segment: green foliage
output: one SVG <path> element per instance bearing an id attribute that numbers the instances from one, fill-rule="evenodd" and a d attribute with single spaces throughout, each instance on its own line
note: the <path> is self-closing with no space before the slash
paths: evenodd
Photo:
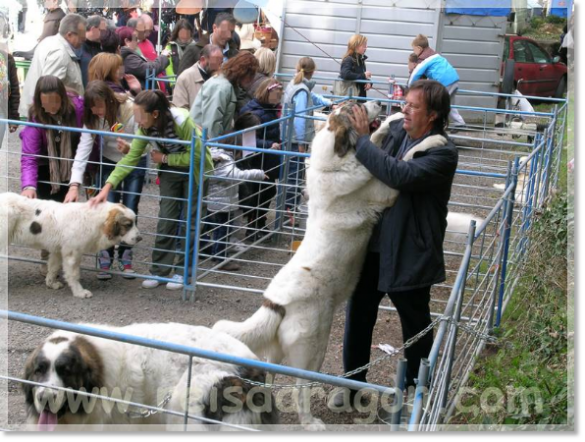
<path id="1" fill-rule="evenodd" d="M 566 18 L 553 15 L 549 15 L 546 17 L 546 21 L 547 23 L 556 24 L 565 24 L 566 22 Z"/>
<path id="2" fill-rule="evenodd" d="M 530 27 L 533 29 L 537 29 L 545 23 L 545 19 L 541 17 L 535 16 L 536 17 L 532 17 L 530 21 Z"/>
<path id="3" fill-rule="evenodd" d="M 461 399 L 466 407 L 459 407 L 451 423 L 463 424 L 558 425 L 573 424 L 568 419 L 567 356 L 568 341 L 567 318 L 567 203 L 566 192 L 555 198 L 548 208 L 541 213 L 532 228 L 528 262 L 524 268 L 520 281 L 502 319 L 502 326 L 497 331 L 498 343 L 488 348 L 476 363 L 476 368 L 470 377 L 467 387 L 472 390 Z M 539 398 L 532 402 L 531 397 Z M 495 401 L 499 396 L 500 402 Z"/>

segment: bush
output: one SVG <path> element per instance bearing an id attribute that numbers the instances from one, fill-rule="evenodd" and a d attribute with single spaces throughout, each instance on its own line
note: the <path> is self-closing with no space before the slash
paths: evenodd
<path id="1" fill-rule="evenodd" d="M 546 22 L 552 24 L 565 24 L 566 22 L 566 18 L 561 17 L 553 15 L 548 15 L 546 18 Z"/>
<path id="2" fill-rule="evenodd" d="M 540 17 L 532 17 L 530 21 L 530 27 L 533 29 L 537 29 L 542 25 L 543 25 L 545 21 L 544 18 Z"/>

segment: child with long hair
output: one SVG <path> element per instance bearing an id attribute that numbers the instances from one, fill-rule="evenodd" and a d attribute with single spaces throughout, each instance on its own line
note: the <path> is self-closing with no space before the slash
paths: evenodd
<path id="1" fill-rule="evenodd" d="M 21 195 L 31 198 L 47 199 L 62 202 L 66 196 L 72 171 L 72 165 L 80 137 L 80 133 L 65 130 L 26 126 L 19 134 L 22 144 L 21 169 Z M 82 128 L 83 124 L 83 98 L 72 92 L 67 91 L 63 82 L 56 76 L 41 76 L 36 83 L 32 104 L 29 109 L 28 116 L 28 121 L 47 125 Z M 47 251 L 41 250 L 41 258 L 46 261 L 50 255 Z"/>
<path id="2" fill-rule="evenodd" d="M 213 169 L 211 154 L 207 147 L 203 153 L 200 138 L 196 142 L 193 165 L 190 164 L 190 145 L 180 144 L 174 141 L 191 141 L 193 132 L 201 138 L 201 131 L 196 127 L 187 110 L 172 106 L 163 92 L 159 90 L 147 90 L 139 93 L 134 101 L 133 110 L 135 121 L 139 128 L 136 135 L 171 140 L 166 142 L 134 139 L 130 145 L 119 138 L 118 143 L 120 148 L 129 148 L 128 152 L 118 163 L 107 179 L 105 185 L 98 195 L 90 200 L 90 205 L 95 205 L 106 200 L 110 191 L 116 188 L 131 171 L 131 167 L 137 167 L 149 143 L 154 148 L 151 152 L 151 162 L 158 165 L 159 171 L 161 200 L 158 217 L 157 234 L 152 255 L 151 275 L 166 277 L 173 273 L 171 280 L 166 286 L 168 290 L 180 290 L 183 286 L 184 275 L 179 274 L 175 269 L 184 267 L 185 253 L 179 254 L 175 265 L 177 221 L 181 216 L 181 208 L 186 206 L 183 202 L 189 197 L 189 172 L 192 165 L 195 186 L 192 190 L 193 195 L 197 195 L 199 183 L 199 175 L 198 170 L 202 154 L 205 160 L 205 172 L 210 173 Z M 142 288 L 155 288 L 161 283 L 154 279 L 147 279 L 142 282 Z M 185 250 L 184 239 L 185 223 L 181 223 L 180 249 Z M 191 237 L 192 241 L 198 233 L 194 231 L 195 222 L 187 228 L 192 229 Z M 193 201 L 192 216 L 196 217 L 197 201 Z M 193 255 L 193 241 L 189 246 L 189 255 Z M 187 211 L 183 209 L 183 218 L 187 219 Z"/>
<path id="3" fill-rule="evenodd" d="M 355 34 L 350 39 L 348 43 L 348 47 L 346 52 L 342 59 L 340 74 L 341 79 L 350 81 L 371 79 L 371 72 L 366 69 L 366 62 L 367 57 L 365 53 L 367 49 L 367 37 L 359 34 Z M 367 90 L 371 89 L 372 85 L 371 83 L 356 83 L 360 97 L 366 97 L 367 93 Z"/>
<path id="4" fill-rule="evenodd" d="M 21 169 L 21 194 L 30 198 L 51 199 L 59 202 L 63 201 L 67 193 L 71 175 L 72 163 L 80 137 L 79 133 L 55 129 L 49 129 L 27 126 L 19 134 L 22 144 Z M 48 125 L 82 128 L 83 123 L 83 98 L 74 93 L 67 91 L 62 80 L 54 76 L 41 76 L 37 82 L 33 97 L 33 102 L 29 109 L 28 121 Z"/>
<path id="5" fill-rule="evenodd" d="M 318 106 L 331 106 L 333 102 L 311 91 L 316 84 L 312 77 L 317 68 L 313 59 L 309 57 L 303 57 L 297 63 L 295 76 L 285 89 L 283 103 L 293 108 L 296 116 L 293 121 L 292 146 L 292 151 L 304 153 L 308 152 L 308 148 L 315 135 L 314 121 L 301 116 L 313 116 L 313 107 Z M 300 190 L 300 182 L 304 174 L 304 157 L 291 157 L 288 170 L 287 183 L 291 186 L 287 188 L 285 200 L 285 208 L 291 217 L 295 218 L 293 213 L 299 204 L 301 195 Z M 283 138 L 287 137 L 287 132 L 282 133 Z"/>
<path id="6" fill-rule="evenodd" d="M 134 120 L 132 100 L 125 94 L 115 94 L 105 81 L 95 80 L 88 83 L 84 96 L 84 128 L 94 130 L 112 132 L 111 136 L 103 136 L 101 140 L 100 171 L 99 183 L 103 186 L 114 169 L 117 162 L 122 159 L 129 150 L 129 145 L 119 145 L 116 133 L 134 134 L 137 129 Z M 109 193 L 108 201 L 116 203 L 121 202 L 138 214 L 138 207 L 145 177 L 146 153 L 141 156 L 136 169 L 132 170 L 129 175 L 124 178 L 117 190 Z M 79 187 L 82 183 L 86 166 L 97 136 L 84 131 L 81 138 L 72 169 L 70 189 L 64 202 L 79 201 Z M 118 262 L 124 277 L 132 280 L 135 272 L 132 267 L 132 247 L 121 243 L 118 248 Z M 100 280 L 111 279 L 112 275 L 108 272 L 114 260 L 114 247 L 100 252 L 99 262 L 101 271 L 97 276 Z"/>

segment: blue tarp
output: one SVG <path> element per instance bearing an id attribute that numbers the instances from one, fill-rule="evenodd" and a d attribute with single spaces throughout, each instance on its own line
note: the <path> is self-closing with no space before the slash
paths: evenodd
<path id="1" fill-rule="evenodd" d="M 511 0 L 446 0 L 445 5 L 445 13 L 450 14 L 456 14 L 482 16 L 507 16 L 511 11 Z"/>
<path id="2" fill-rule="evenodd" d="M 567 17 L 571 15 L 573 0 L 552 0 L 551 7 L 548 15 L 553 15 L 563 17 Z"/>

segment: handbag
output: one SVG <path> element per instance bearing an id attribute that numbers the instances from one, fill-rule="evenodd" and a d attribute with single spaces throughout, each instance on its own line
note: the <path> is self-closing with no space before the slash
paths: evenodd
<path id="1" fill-rule="evenodd" d="M 346 80 L 338 79 L 334 81 L 333 88 L 333 94 L 337 96 L 358 96 L 359 94 L 356 83 L 352 81 Z"/>

